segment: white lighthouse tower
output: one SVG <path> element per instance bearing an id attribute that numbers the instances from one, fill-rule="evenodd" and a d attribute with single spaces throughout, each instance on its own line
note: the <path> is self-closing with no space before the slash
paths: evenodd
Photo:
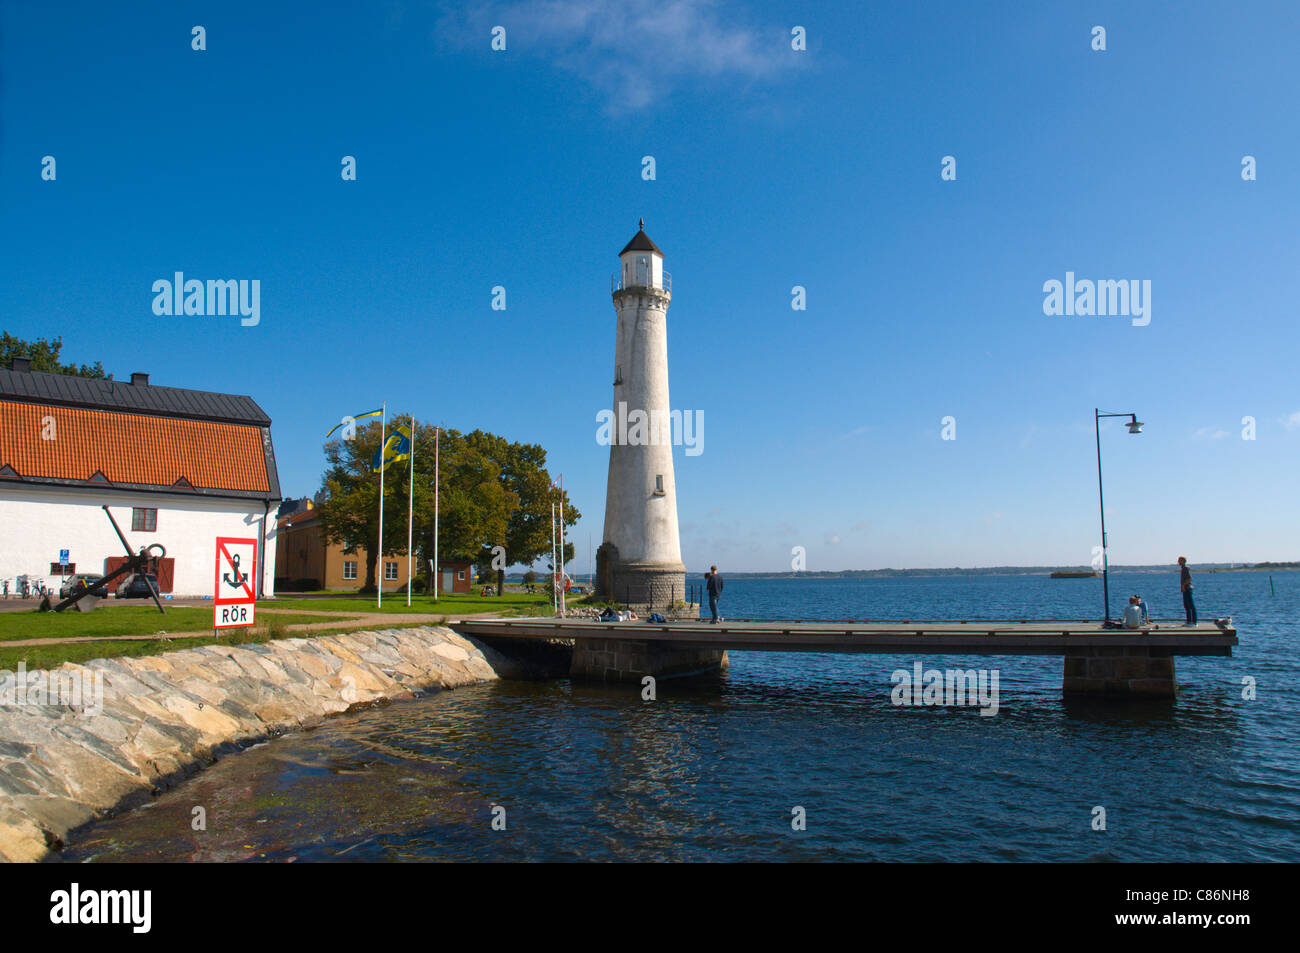
<path id="1" fill-rule="evenodd" d="M 613 414 L 603 541 L 597 553 L 597 593 L 613 601 L 660 606 L 685 599 L 685 568 L 681 560 L 673 462 L 672 432 L 668 380 L 666 313 L 671 300 L 671 276 L 663 270 L 663 253 L 645 233 L 643 219 L 636 234 L 620 254 L 621 269 L 612 279 L 612 298 L 618 316 L 613 387 Z"/>

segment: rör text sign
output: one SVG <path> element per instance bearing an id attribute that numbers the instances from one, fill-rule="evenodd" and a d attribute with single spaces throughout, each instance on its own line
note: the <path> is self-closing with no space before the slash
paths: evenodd
<path id="1" fill-rule="evenodd" d="M 249 626 L 254 624 L 257 560 L 257 538 L 217 537 L 214 580 L 214 628 Z"/>

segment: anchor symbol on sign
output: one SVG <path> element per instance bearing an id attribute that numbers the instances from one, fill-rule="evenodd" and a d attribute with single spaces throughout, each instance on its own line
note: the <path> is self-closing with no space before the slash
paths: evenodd
<path id="1" fill-rule="evenodd" d="M 232 579 L 230 573 L 223 573 L 223 580 L 232 588 L 240 588 L 247 582 L 249 577 L 247 573 L 239 573 L 240 554 L 235 554 L 230 560 L 232 566 L 236 577 Z"/>

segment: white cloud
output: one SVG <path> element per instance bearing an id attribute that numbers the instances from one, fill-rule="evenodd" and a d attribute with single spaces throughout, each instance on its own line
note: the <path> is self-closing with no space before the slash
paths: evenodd
<path id="1" fill-rule="evenodd" d="M 499 4 L 476 3 L 467 8 L 446 5 L 435 30 L 439 41 L 463 48 L 488 50 L 493 26 L 503 25 L 507 32 L 507 55 L 541 55 L 561 69 L 578 77 L 606 96 L 611 113 L 637 112 L 676 88 L 708 80 L 731 82 L 769 77 L 792 64 L 799 55 L 791 50 L 787 25 L 760 29 L 741 22 L 742 9 L 716 0 L 667 0 L 657 3 L 640 0 L 517 0 Z"/>
<path id="2" fill-rule="evenodd" d="M 1295 430 L 1300 429 L 1300 410 L 1291 414 L 1290 416 L 1283 419 L 1283 424 L 1287 430 Z"/>
<path id="3" fill-rule="evenodd" d="M 1202 427 L 1194 431 L 1192 435 L 1194 439 L 1222 440 L 1228 436 L 1228 432 L 1220 429 Z"/>

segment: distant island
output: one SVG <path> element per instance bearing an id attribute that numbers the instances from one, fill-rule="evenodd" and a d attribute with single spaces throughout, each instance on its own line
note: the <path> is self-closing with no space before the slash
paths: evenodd
<path id="1" fill-rule="evenodd" d="M 1100 576 L 1089 566 L 1060 567 L 1042 566 L 1000 566 L 996 567 L 950 567 L 895 569 L 783 572 L 739 571 L 723 572 L 723 576 L 760 579 L 814 578 L 819 579 L 843 579 L 972 576 L 1051 575 L 1058 573 L 1078 573 L 1082 576 Z M 1189 563 L 1193 572 L 1208 572 L 1286 570 L 1300 569 L 1300 561 L 1286 562 L 1234 563 Z M 1172 563 L 1156 565 L 1109 565 L 1109 572 L 1166 574 L 1178 572 L 1177 564 Z M 703 575 L 704 570 L 687 572 L 690 580 Z"/>
<path id="2" fill-rule="evenodd" d="M 831 580 L 842 579 L 975 576 L 1047 575 L 1056 578 L 1084 578 L 1098 576 L 1098 572 L 1087 566 L 1057 568 L 1046 566 L 1002 566 L 998 567 L 968 567 L 816 571 L 723 571 L 722 576 L 730 578 L 770 579 L 810 578 Z M 1300 561 L 1283 562 L 1233 563 L 1192 563 L 1189 567 L 1196 572 L 1276 571 L 1300 569 Z M 1110 565 L 1109 572 L 1168 574 L 1177 572 L 1176 563 L 1157 565 Z M 696 581 L 704 575 L 705 569 L 687 571 L 688 582 Z M 575 568 L 570 564 L 570 574 L 576 579 L 587 576 L 587 571 Z M 506 574 L 509 581 L 520 581 L 523 574 Z M 538 573 L 539 579 L 545 575 L 544 570 Z"/>

